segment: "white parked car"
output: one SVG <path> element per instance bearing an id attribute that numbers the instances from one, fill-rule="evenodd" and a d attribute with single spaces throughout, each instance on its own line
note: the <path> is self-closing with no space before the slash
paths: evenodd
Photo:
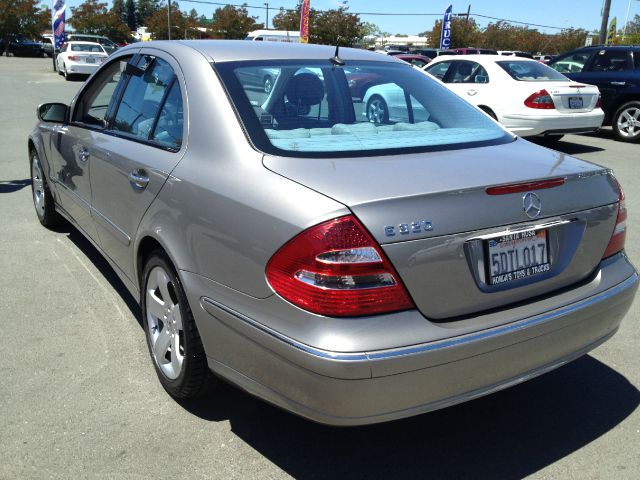
<path id="1" fill-rule="evenodd" d="M 438 56 L 424 70 L 442 81 L 448 88 L 478 107 L 516 134 L 523 136 L 540 136 L 552 141 L 559 139 L 566 133 L 584 133 L 597 130 L 602 124 L 605 115 L 600 107 L 598 87 L 575 82 L 549 67 L 537 61 L 513 56 L 508 57 L 497 55 Z"/>
<path id="2" fill-rule="evenodd" d="M 109 55 L 102 45 L 96 42 L 70 41 L 65 44 L 56 59 L 57 68 L 60 75 L 64 75 L 67 80 L 70 80 L 73 75 L 89 75 L 93 73 Z"/>

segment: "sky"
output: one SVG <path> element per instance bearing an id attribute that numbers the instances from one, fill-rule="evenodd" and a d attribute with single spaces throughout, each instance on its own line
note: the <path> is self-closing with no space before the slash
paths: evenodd
<path id="1" fill-rule="evenodd" d="M 561 28 L 584 28 L 591 31 L 599 29 L 601 22 L 601 11 L 605 0 L 510 0 L 475 0 L 471 2 L 453 2 L 453 13 L 465 13 L 471 4 L 471 14 L 476 14 L 554 27 L 559 29 L 534 27 L 546 33 L 555 33 Z M 384 31 L 393 34 L 399 33 L 411 35 L 432 29 L 435 20 L 441 17 L 450 2 L 446 0 L 406 0 L 393 2 L 389 0 L 348 0 L 349 11 L 355 13 L 405 13 L 410 15 L 360 15 L 362 20 L 375 23 Z M 296 8 L 297 0 L 245 0 L 248 5 L 263 8 L 249 8 L 250 15 L 259 17 L 257 22 L 264 22 L 266 13 L 263 2 L 268 1 L 270 22 L 279 7 Z M 612 0 L 611 5 L 610 18 L 617 17 L 618 27 L 623 28 L 629 6 L 629 19 L 640 12 L 640 0 Z M 218 6 L 205 4 L 208 0 L 178 0 L 181 11 L 189 11 L 194 7 L 198 13 L 210 17 Z M 337 0 L 311 0 L 311 7 L 322 10 L 336 8 L 343 3 Z M 482 28 L 495 20 L 473 17 Z M 78 6 L 83 0 L 67 0 L 67 7 Z M 244 0 L 228 0 L 233 4 L 243 4 Z M 212 0 L 223 4 L 225 0 Z M 111 5 L 112 0 L 102 0 Z M 67 8 L 67 17 L 71 13 Z"/>

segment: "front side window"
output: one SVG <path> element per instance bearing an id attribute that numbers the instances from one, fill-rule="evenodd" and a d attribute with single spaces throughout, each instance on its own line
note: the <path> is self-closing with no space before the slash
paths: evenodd
<path id="1" fill-rule="evenodd" d="M 441 80 L 443 80 L 452 62 L 450 61 L 444 61 L 430 66 L 425 69 L 428 73 Z"/>
<path id="2" fill-rule="evenodd" d="M 537 61 L 529 61 L 515 60 L 509 61 L 508 60 L 495 62 L 516 81 L 564 81 L 569 82 L 570 80 L 562 74 L 555 70 Z"/>
<path id="3" fill-rule="evenodd" d="M 513 137 L 438 82 L 407 64 L 373 61 L 351 61 L 343 68 L 337 68 L 327 60 L 289 61 L 219 62 L 214 66 L 220 75 L 254 145 L 267 153 L 294 156 L 318 156 L 331 155 L 368 156 L 374 151 L 378 154 L 389 154 L 402 149 L 417 150 L 451 148 L 511 141 Z M 258 67 L 279 70 L 279 74 L 270 92 L 266 93 L 251 83 L 243 83 L 243 69 Z M 369 88 L 357 88 L 354 82 L 356 78 Z"/>
<path id="4" fill-rule="evenodd" d="M 125 57 L 112 63 L 101 70 L 87 90 L 82 95 L 76 103 L 73 120 L 77 122 L 92 126 L 104 128 L 106 126 L 108 109 L 114 95 L 117 86 L 121 79 L 121 67 L 132 57 Z"/>
<path id="5" fill-rule="evenodd" d="M 617 72 L 629 69 L 628 64 L 628 51 L 624 50 L 602 50 L 596 55 L 590 68 L 591 71 L 598 72 L 608 72 L 612 71 Z"/>
<path id="6" fill-rule="evenodd" d="M 488 75 L 485 69 L 479 63 L 468 61 L 458 61 L 453 63 L 453 71 L 449 73 L 448 77 L 445 79 L 445 83 L 488 83 L 489 79 Z"/>
<path id="7" fill-rule="evenodd" d="M 155 57 L 144 56 L 138 64 L 139 70 L 138 75 L 131 75 L 126 85 L 124 93 L 117 109 L 113 124 L 113 129 L 145 140 L 149 139 L 166 92 L 175 78 L 174 71 L 166 61 Z"/>

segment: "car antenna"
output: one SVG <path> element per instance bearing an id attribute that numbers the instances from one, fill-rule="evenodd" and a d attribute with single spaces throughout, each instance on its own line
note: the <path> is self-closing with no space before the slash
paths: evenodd
<path id="1" fill-rule="evenodd" d="M 341 67 L 345 65 L 345 61 L 340 58 L 339 55 L 339 44 L 337 44 L 336 47 L 334 57 L 330 58 L 329 61 L 335 66 L 339 66 Z M 338 40 L 339 42 L 339 37 Z"/>

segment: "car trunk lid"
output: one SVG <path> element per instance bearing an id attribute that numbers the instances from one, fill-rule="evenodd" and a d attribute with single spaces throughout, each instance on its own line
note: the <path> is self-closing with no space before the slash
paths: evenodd
<path id="1" fill-rule="evenodd" d="M 561 153 L 541 148 L 519 138 L 512 143 L 499 146 L 393 156 L 353 158 L 300 158 L 265 156 L 264 163 L 267 168 L 328 196 L 348 206 L 381 245 L 394 265 L 420 311 L 429 318 L 444 319 L 499 307 L 558 289 L 585 278 L 596 268 L 609 241 L 615 220 L 618 192 L 613 180 L 605 169 Z M 518 230 L 535 234 L 547 244 L 550 268 L 537 274 L 492 285 L 492 273 L 488 268 L 488 242 Z M 492 195 L 487 194 L 487 187 L 519 184 L 547 179 L 562 179 L 553 187 Z M 535 193 L 542 206 L 539 215 L 533 219 L 526 215 L 523 197 L 530 192 Z"/>

